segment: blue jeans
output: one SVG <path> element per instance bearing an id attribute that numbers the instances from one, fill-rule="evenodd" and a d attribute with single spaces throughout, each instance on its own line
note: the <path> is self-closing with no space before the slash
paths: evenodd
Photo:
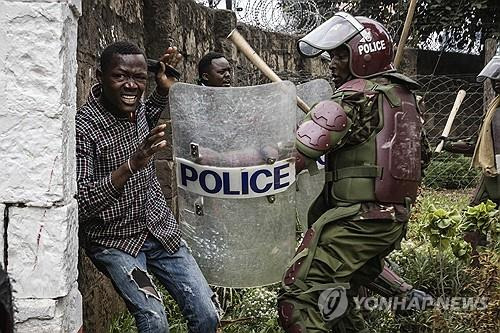
<path id="1" fill-rule="evenodd" d="M 152 272 L 176 301 L 188 322 L 189 333 L 212 333 L 216 331 L 218 320 L 218 315 L 215 296 L 206 281 L 194 259 L 182 241 L 179 250 L 173 254 L 169 254 L 159 242 L 154 237 L 149 236 L 137 256 L 137 258 L 117 249 L 98 246 L 91 246 L 87 252 L 96 267 L 111 279 L 116 290 L 124 300 L 129 310 L 134 317 L 139 332 L 169 332 L 167 320 L 161 297 L 158 293 L 148 272 Z"/>

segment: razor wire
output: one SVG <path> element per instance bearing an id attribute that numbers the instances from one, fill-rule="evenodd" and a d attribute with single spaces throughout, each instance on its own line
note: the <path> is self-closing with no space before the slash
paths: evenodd
<path id="1" fill-rule="evenodd" d="M 236 14 L 238 21 L 267 31 L 294 34 L 299 34 L 308 32 L 320 24 L 325 20 L 325 15 L 322 15 L 315 1 L 309 0 L 231 0 L 232 9 Z M 197 2 L 212 8 L 223 8 L 221 1 L 197 0 Z"/>
<path id="2" fill-rule="evenodd" d="M 233 0 L 229 1 L 215 0 L 195 0 L 199 3 L 210 8 L 219 8 L 230 9 L 234 11 L 238 21 L 258 28 L 267 31 L 291 34 L 304 34 L 312 30 L 339 11 L 347 12 L 356 15 L 367 15 L 356 1 L 329 1 L 307 0 Z M 383 22 L 392 36 L 397 36 L 403 25 L 403 19 L 394 14 L 389 22 Z M 397 8 L 393 8 L 388 6 L 389 10 L 399 13 Z"/>

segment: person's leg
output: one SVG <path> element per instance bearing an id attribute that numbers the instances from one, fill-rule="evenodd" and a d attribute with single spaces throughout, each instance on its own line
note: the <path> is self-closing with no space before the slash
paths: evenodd
<path id="1" fill-rule="evenodd" d="M 178 251 L 173 254 L 169 254 L 157 240 L 150 240 L 156 244 L 146 252 L 148 265 L 150 269 L 157 277 L 178 304 L 182 312 L 188 321 L 189 333 L 215 333 L 219 320 L 217 308 L 214 302 L 216 302 L 216 296 L 210 288 L 197 264 L 183 241 Z"/>
<path id="2" fill-rule="evenodd" d="M 98 269 L 111 279 L 116 290 L 126 303 L 127 307 L 135 319 L 138 332 L 165 333 L 169 332 L 167 320 L 163 305 L 161 298 L 153 284 L 151 277 L 147 274 L 146 263 L 146 258 L 142 250 L 136 258 L 122 251 L 111 248 L 106 248 L 98 246 L 91 249 L 87 252 L 89 256 Z"/>
<path id="3" fill-rule="evenodd" d="M 351 281 L 353 274 L 371 260 L 380 259 L 380 255 L 388 253 L 403 234 L 403 224 L 390 220 L 369 220 L 347 221 L 328 222 L 321 230 L 311 232 L 313 239 L 317 238 L 317 241 L 306 241 L 305 246 L 301 246 L 290 267 L 286 272 L 283 280 L 284 290 L 279 297 L 279 307 L 280 323 L 287 333 L 295 333 L 330 332 L 332 328 L 337 332 L 362 332 L 366 331 L 364 324 L 360 319 L 359 313 L 352 306 L 351 298 L 357 293 L 357 281 Z M 353 282 L 352 289 L 349 282 Z"/>

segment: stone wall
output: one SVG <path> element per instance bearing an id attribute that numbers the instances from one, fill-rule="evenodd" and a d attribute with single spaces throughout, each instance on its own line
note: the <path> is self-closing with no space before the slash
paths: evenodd
<path id="1" fill-rule="evenodd" d="M 1 0 L 0 6 L 0 73 L 3 84 L 0 94 L 3 107 L 0 117 L 0 150 L 3 162 L 2 177 L 0 184 L 0 213 L 3 217 L 0 226 L 1 265 L 8 273 L 12 285 L 15 327 L 16 332 L 76 332 L 82 327 L 81 298 L 77 285 L 77 270 L 76 259 L 78 254 L 76 189 L 75 174 L 75 149 L 74 118 L 76 106 L 76 61 L 77 21 L 81 11 L 80 0 L 54 1 L 10 1 Z"/>

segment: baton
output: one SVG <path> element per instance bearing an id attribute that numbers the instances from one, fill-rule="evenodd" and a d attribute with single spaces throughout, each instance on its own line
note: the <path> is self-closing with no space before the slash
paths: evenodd
<path id="1" fill-rule="evenodd" d="M 398 44 L 396 55 L 394 61 L 394 65 L 396 68 L 399 67 L 400 62 L 401 62 L 404 50 L 404 47 L 406 44 L 410 27 L 413 17 L 415 10 L 417 0 L 411 0 L 408 11 L 400 40 Z"/>
<path id="2" fill-rule="evenodd" d="M 160 67 L 160 63 L 158 60 L 148 59 L 147 60 L 147 66 L 148 72 L 151 72 L 155 74 L 160 70 L 161 66 Z M 181 74 L 176 69 L 169 65 L 164 63 L 165 65 L 165 74 L 168 76 L 174 77 L 178 80 L 180 80 Z"/>
<path id="3" fill-rule="evenodd" d="M 463 90 L 459 90 L 453 106 L 451 111 L 449 115 L 444 129 L 443 130 L 441 137 L 443 138 L 447 138 L 451 129 L 454 119 L 463 100 L 466 94 L 467 93 Z M 440 153 L 444 145 L 444 139 L 442 139 L 438 145 L 435 150 L 436 153 Z"/>
<path id="4" fill-rule="evenodd" d="M 278 82 L 283 81 L 278 76 L 262 59 L 237 30 L 236 28 L 226 37 L 231 40 L 236 47 L 268 78 L 273 82 Z M 304 113 L 308 113 L 310 110 L 310 108 L 302 99 L 297 96 L 297 105 Z"/>

